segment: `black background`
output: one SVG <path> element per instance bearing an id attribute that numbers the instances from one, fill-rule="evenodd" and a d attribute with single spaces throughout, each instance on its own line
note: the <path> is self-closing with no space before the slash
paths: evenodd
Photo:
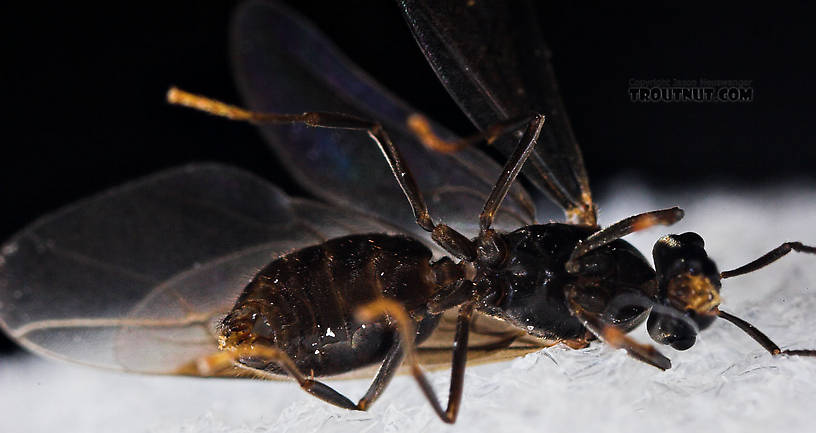
<path id="1" fill-rule="evenodd" d="M 543 33 L 550 47 L 566 105 L 596 190 L 612 176 L 630 172 L 651 183 L 692 188 L 715 180 L 755 185 L 779 179 L 804 178 L 813 181 L 816 150 L 813 128 L 814 76 L 811 10 L 697 6 L 625 8 L 576 6 L 560 2 L 539 5 Z M 0 171 L 1 237 L 5 239 L 37 216 L 100 190 L 161 169 L 193 161 L 221 161 L 250 169 L 299 194 L 251 126 L 221 120 L 164 104 L 165 89 L 173 85 L 232 102 L 239 102 L 230 74 L 226 41 L 229 16 L 237 1 L 211 2 L 175 1 L 156 6 L 139 3 L 97 2 L 48 4 L 39 2 L 6 6 L 3 12 L 3 57 L 2 78 L 5 134 Z M 319 25 L 349 56 L 396 94 L 461 133 L 473 132 L 467 120 L 448 97 L 419 52 L 396 6 L 390 1 L 292 2 Z M 756 100 L 746 104 L 633 104 L 627 94 L 629 79 L 752 79 Z M 0 341 L 1 350 L 12 351 L 11 343 Z"/>

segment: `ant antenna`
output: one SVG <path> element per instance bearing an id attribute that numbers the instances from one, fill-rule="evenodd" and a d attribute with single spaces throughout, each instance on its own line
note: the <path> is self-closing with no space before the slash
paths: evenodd
<path id="1" fill-rule="evenodd" d="M 782 350 L 768 337 L 751 324 L 722 310 L 718 310 L 718 316 L 732 323 L 743 331 L 767 350 L 772 356 L 782 355 L 805 356 L 816 356 L 816 350 L 803 349 L 797 350 Z"/>

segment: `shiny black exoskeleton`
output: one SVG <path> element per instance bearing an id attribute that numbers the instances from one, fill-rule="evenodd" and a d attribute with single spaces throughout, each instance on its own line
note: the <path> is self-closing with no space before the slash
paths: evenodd
<path id="1" fill-rule="evenodd" d="M 689 232 L 679 235 L 669 235 L 659 240 L 655 245 L 653 251 L 655 266 L 658 271 L 657 277 L 658 289 L 656 300 L 669 308 L 683 313 L 682 317 L 661 313 L 656 311 L 651 314 L 647 323 L 647 328 L 650 335 L 658 343 L 670 345 L 677 350 L 686 350 L 694 344 L 698 331 L 707 328 L 716 318 L 715 312 L 720 301 L 719 292 L 721 287 L 720 274 L 715 264 L 707 255 L 704 249 L 704 240 L 696 233 Z"/>
<path id="2" fill-rule="evenodd" d="M 474 293 L 480 297 L 477 310 L 504 320 L 533 336 L 552 341 L 592 339 L 592 334 L 570 311 L 566 293 L 571 287 L 578 295 L 574 302 L 626 332 L 643 322 L 647 309 L 639 306 L 609 310 L 610 301 L 624 292 L 641 293 L 651 287 L 655 273 L 640 253 L 625 241 L 617 240 L 594 251 L 589 256 L 595 265 L 574 276 L 565 270 L 565 264 L 578 243 L 597 230 L 589 227 L 553 223 L 525 227 L 511 233 L 498 235 L 506 257 L 494 268 L 476 267 L 476 275 L 472 282 L 465 282 L 464 277 L 471 265 L 465 262 L 455 266 L 448 258 L 431 264 L 431 251 L 415 240 L 407 237 L 376 234 L 347 236 L 293 252 L 276 260 L 259 272 L 238 299 L 233 310 L 222 322 L 224 345 L 229 347 L 250 344 L 270 345 L 282 349 L 302 371 L 310 371 L 316 376 L 334 375 L 383 360 L 396 341 L 393 330 L 385 319 L 365 324 L 355 319 L 355 310 L 384 296 L 398 302 L 417 323 L 416 343 L 421 343 L 435 326 L 439 313 L 432 303 L 460 304 L 454 300 L 468 286 L 468 301 Z M 277 364 L 245 359 L 244 363 L 278 373 L 284 373 Z"/>
<path id="3" fill-rule="evenodd" d="M 500 268 L 484 270 L 485 280 L 479 283 L 489 285 L 497 294 L 495 303 L 482 306 L 480 310 L 505 320 L 535 336 L 551 340 L 576 340 L 592 336 L 580 321 L 572 315 L 566 297 L 569 286 L 577 290 L 578 296 L 576 301 L 589 311 L 602 316 L 611 323 L 627 331 L 639 325 L 644 317 L 645 308 L 637 307 L 612 311 L 607 309 L 611 300 L 625 291 L 639 293 L 648 288 L 656 274 L 640 252 L 625 241 L 617 240 L 591 253 L 588 258 L 595 264 L 577 275 L 566 272 L 565 265 L 576 245 L 596 230 L 588 227 L 555 223 L 525 227 L 500 237 L 507 247 L 507 257 Z"/>

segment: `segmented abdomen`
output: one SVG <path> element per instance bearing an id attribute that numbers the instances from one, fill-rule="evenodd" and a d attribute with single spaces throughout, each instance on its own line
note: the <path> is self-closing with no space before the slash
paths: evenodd
<path id="1" fill-rule="evenodd" d="M 334 374 L 381 360 L 393 342 L 393 329 L 383 320 L 365 325 L 354 320 L 355 309 L 381 296 L 397 299 L 411 313 L 424 316 L 424 306 L 435 287 L 430 261 L 432 253 L 422 243 L 408 237 L 379 234 L 344 236 L 325 243 L 295 251 L 274 261 L 259 272 L 242 293 L 231 312 L 222 323 L 222 334 L 228 346 L 249 343 L 274 345 L 288 353 L 303 371 L 313 370 L 316 375 Z"/>

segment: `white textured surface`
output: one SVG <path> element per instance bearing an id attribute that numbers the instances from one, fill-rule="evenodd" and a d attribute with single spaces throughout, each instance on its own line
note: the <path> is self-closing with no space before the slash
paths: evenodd
<path id="1" fill-rule="evenodd" d="M 7 432 L 89 432 L 94 431 L 151 432 L 306 432 L 385 431 L 604 432 L 707 431 L 730 432 L 771 431 L 813 431 L 816 421 L 816 358 L 775 359 L 731 324 L 719 321 L 701 335 L 696 345 L 685 353 L 662 347 L 675 367 L 663 373 L 598 344 L 577 352 L 556 346 L 511 362 L 468 369 L 463 404 L 458 423 L 452 427 L 440 423 L 410 377 L 397 377 L 368 414 L 339 410 L 308 396 L 291 383 L 282 383 L 141 376 L 111 373 L 27 356 L 0 359 L 0 421 Z M 686 209 L 686 219 L 672 229 L 659 228 L 628 238 L 648 256 L 655 239 L 668 232 L 698 231 L 706 240 L 708 250 L 722 270 L 737 267 L 790 239 L 816 245 L 816 187 L 790 185 L 758 191 L 719 189 L 655 195 L 626 182 L 613 187 L 614 196 L 600 200 L 603 224 L 639 212 L 676 204 Z M 723 308 L 753 323 L 784 348 L 816 348 L 816 257 L 793 253 L 765 270 L 723 282 Z M 354 400 L 366 390 L 367 381 L 335 383 Z M 430 375 L 438 391 L 447 391 L 447 372 Z M 643 341 L 649 340 L 642 327 L 632 334 Z"/>

